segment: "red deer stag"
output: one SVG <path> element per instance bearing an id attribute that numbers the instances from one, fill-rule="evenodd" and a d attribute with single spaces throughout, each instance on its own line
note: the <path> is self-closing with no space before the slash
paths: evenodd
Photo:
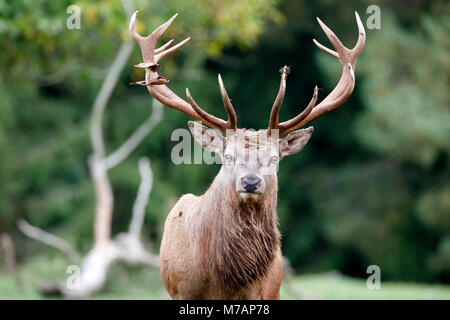
<path id="1" fill-rule="evenodd" d="M 188 103 L 178 96 L 165 85 L 170 81 L 158 74 L 159 62 L 162 58 L 180 48 L 189 38 L 169 48 L 172 40 L 155 50 L 158 40 L 175 19 L 175 15 L 148 36 L 143 38 L 135 30 L 137 11 L 131 18 L 129 31 L 132 38 L 139 44 L 144 61 L 136 66 L 146 70 L 145 80 L 135 83 L 146 87 L 152 96 L 168 107 L 178 110 L 208 126 L 192 121 L 188 124 L 194 138 L 204 149 L 218 153 L 222 160 L 222 166 L 209 189 L 201 196 L 186 194 L 179 199 L 166 219 L 160 254 L 162 279 L 171 297 L 175 299 L 279 299 L 282 276 L 282 257 L 280 245 L 280 234 L 277 227 L 277 165 L 282 158 L 299 152 L 309 140 L 314 128 L 299 129 L 320 116 L 342 105 L 350 97 L 355 85 L 354 73 L 356 61 L 365 44 L 365 31 L 359 15 L 355 12 L 359 33 L 358 41 L 353 49 L 346 48 L 337 37 L 321 20 L 317 20 L 336 51 L 330 49 L 313 40 L 319 48 L 338 59 L 343 66 L 342 75 L 334 90 L 317 106 L 317 86 L 309 104 L 300 114 L 290 120 L 279 123 L 279 112 L 285 93 L 288 67 L 282 67 L 280 87 L 271 111 L 268 129 L 254 131 L 237 128 L 237 117 L 220 76 L 218 78 L 221 95 L 228 117 L 227 121 L 211 115 L 198 106 L 186 89 Z M 211 128 L 217 129 L 222 135 Z"/>

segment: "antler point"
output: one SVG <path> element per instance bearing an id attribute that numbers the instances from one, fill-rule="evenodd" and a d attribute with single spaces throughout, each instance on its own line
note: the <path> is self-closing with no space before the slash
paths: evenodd
<path id="1" fill-rule="evenodd" d="M 178 15 L 178 13 L 176 13 L 168 20 L 172 22 Z"/>
<path id="2" fill-rule="evenodd" d="M 326 29 L 327 27 L 323 21 L 318 17 L 316 17 L 316 18 L 318 22 L 322 28 L 323 30 L 324 26 Z"/>

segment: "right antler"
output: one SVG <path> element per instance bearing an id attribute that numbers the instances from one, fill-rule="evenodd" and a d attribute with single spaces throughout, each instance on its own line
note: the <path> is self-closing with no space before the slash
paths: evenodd
<path id="1" fill-rule="evenodd" d="M 229 118 L 225 121 L 208 113 L 199 107 L 191 97 L 188 88 L 186 91 L 189 103 L 182 99 L 166 86 L 169 81 L 168 79 L 159 75 L 158 70 L 160 66 L 157 62 L 162 58 L 178 49 L 190 39 L 189 37 L 173 47 L 168 48 L 173 40 L 171 40 L 159 48 L 155 49 L 156 44 L 158 40 L 174 20 L 178 14 L 171 17 L 168 21 L 157 28 L 153 33 L 146 37 L 140 36 L 136 31 L 136 18 L 138 11 L 136 11 L 131 18 L 129 28 L 130 35 L 140 46 L 143 58 L 143 63 L 136 65 L 136 67 L 145 68 L 146 72 L 145 80 L 134 83 L 133 84 L 143 85 L 147 87 L 151 95 L 163 104 L 169 107 L 180 111 L 193 118 L 202 122 L 207 125 L 220 131 L 225 134 L 227 129 L 236 129 L 237 121 L 236 114 L 222 82 L 220 75 L 218 76 L 220 89 L 223 102 Z"/>
<path id="2" fill-rule="evenodd" d="M 282 74 L 279 92 L 272 108 L 268 130 L 279 129 L 279 137 L 304 126 L 318 117 L 342 105 L 350 96 L 353 91 L 355 84 L 355 78 L 354 73 L 356 61 L 365 44 L 365 32 L 364 27 L 357 12 L 355 12 L 359 33 L 358 41 L 353 49 L 346 48 L 332 31 L 318 18 L 317 19 L 321 27 L 336 50 L 336 51 L 327 48 L 319 43 L 314 39 L 314 43 L 322 50 L 338 59 L 342 63 L 343 67 L 342 75 L 334 90 L 320 103 L 316 107 L 315 105 L 317 98 L 317 86 L 315 87 L 313 97 L 305 110 L 296 117 L 281 123 L 278 122 L 278 115 L 284 97 L 286 86 L 286 79 L 289 72 L 289 68 L 285 66 L 280 70 Z"/>

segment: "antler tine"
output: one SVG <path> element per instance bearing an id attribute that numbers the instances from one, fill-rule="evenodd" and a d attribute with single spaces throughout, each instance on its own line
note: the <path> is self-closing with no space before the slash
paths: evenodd
<path id="1" fill-rule="evenodd" d="M 228 115 L 227 128 L 230 129 L 236 129 L 237 125 L 237 117 L 235 111 L 233 107 L 230 99 L 228 96 L 225 88 L 220 73 L 218 76 L 218 80 L 221 94 L 224 107 Z"/>
<path id="2" fill-rule="evenodd" d="M 178 15 L 178 13 L 175 13 L 168 21 L 161 25 L 152 32 L 150 36 L 147 37 L 149 38 L 153 38 L 157 40 L 160 38 L 172 23 L 174 20 Z"/>
<path id="3" fill-rule="evenodd" d="M 167 29 L 172 23 L 175 18 L 177 17 L 178 13 L 174 14 L 168 21 L 161 25 L 156 29 L 147 37 L 142 37 L 136 30 L 136 23 L 138 11 L 136 11 L 132 16 L 130 21 L 129 30 L 130 35 L 139 45 L 141 47 L 144 63 L 137 66 L 144 67 L 151 64 L 156 64 L 160 59 L 176 50 L 190 40 L 190 37 L 189 37 L 178 44 L 170 48 L 168 48 L 173 41 L 173 39 L 169 41 L 158 49 L 155 49 L 157 42 Z"/>
<path id="4" fill-rule="evenodd" d="M 186 88 L 186 94 L 190 104 L 197 113 L 202 117 L 211 123 L 215 125 L 214 127 L 218 129 L 223 133 L 227 132 L 226 131 L 227 126 L 227 122 L 208 113 L 198 106 L 198 105 L 195 101 L 191 96 L 188 88 Z"/>
<path id="5" fill-rule="evenodd" d="M 146 37 L 142 37 L 136 30 L 136 23 L 138 11 L 135 11 L 131 18 L 129 28 L 129 33 L 132 38 L 138 43 L 141 49 L 143 57 L 144 63 L 156 63 L 155 59 L 155 47 L 157 42 L 166 29 L 167 29 L 175 18 L 176 18 L 177 14 L 173 16 L 165 23 L 157 28 L 153 33 Z"/>
<path id="6" fill-rule="evenodd" d="M 136 19 L 138 12 L 139 11 L 135 11 L 131 17 L 129 27 L 129 33 L 132 38 L 137 42 L 140 43 L 143 39 L 143 37 L 139 34 L 137 33 L 136 28 Z"/>
<path id="7" fill-rule="evenodd" d="M 190 37 L 189 37 L 184 40 L 170 48 L 158 53 L 158 54 L 155 55 L 155 63 L 156 63 L 161 59 L 167 55 L 175 51 L 182 46 L 188 41 L 190 40 Z"/>
<path id="8" fill-rule="evenodd" d="M 366 35 L 364 27 L 362 22 L 360 18 L 358 13 L 355 10 L 355 15 L 358 27 L 359 37 L 358 35 L 358 40 L 355 46 L 352 50 L 356 57 L 360 54 L 364 47 L 366 39 Z M 353 69 L 355 67 L 353 63 L 352 65 Z M 356 58 L 354 62 L 355 63 L 356 62 Z"/>
<path id="9" fill-rule="evenodd" d="M 175 39 L 172 39 L 170 40 L 166 43 L 160 47 L 156 49 L 155 50 L 155 54 L 159 53 L 166 49 L 174 40 Z"/>
<path id="10" fill-rule="evenodd" d="M 342 75 L 338 83 L 332 92 L 320 103 L 314 107 L 315 102 L 317 98 L 317 87 L 316 87 L 313 98 L 305 111 L 293 119 L 279 124 L 280 132 L 280 136 L 293 131 L 307 124 L 322 115 L 342 105 L 349 97 L 353 91 L 355 84 L 355 79 L 354 70 L 356 61 L 364 46 L 366 37 L 364 27 L 357 12 L 355 12 L 359 35 L 356 45 L 351 49 L 346 48 L 333 32 L 318 18 L 317 19 L 325 34 L 332 44 L 336 51 L 330 49 L 322 45 L 314 39 L 314 43 L 322 50 L 338 59 L 342 63 L 343 67 Z M 304 113 L 309 110 L 308 114 Z"/>
<path id="11" fill-rule="evenodd" d="M 329 40 L 332 44 L 336 51 L 329 49 L 322 45 L 317 41 L 312 40 L 315 41 L 313 42 L 320 45 L 319 48 L 332 55 L 339 59 L 339 57 L 343 55 L 344 51 L 347 49 L 342 43 L 339 39 L 330 28 L 328 28 L 317 16 L 317 20 L 322 29 Z M 323 50 L 326 49 L 328 50 Z"/>
<path id="12" fill-rule="evenodd" d="M 336 50 L 336 51 L 330 49 L 326 47 L 321 44 L 315 39 L 312 41 L 322 50 L 340 60 L 342 64 L 349 62 L 352 64 L 353 69 L 354 69 L 357 58 L 364 46 L 365 42 L 365 30 L 360 18 L 357 12 L 355 10 L 355 15 L 358 27 L 358 40 L 356 44 L 353 49 L 346 48 L 330 28 L 328 28 L 318 17 L 317 19 L 319 23 L 325 34 L 332 44 Z"/>
<path id="13" fill-rule="evenodd" d="M 338 59 L 339 59 L 339 56 L 337 52 L 326 47 L 321 44 L 315 39 L 313 39 L 313 41 L 316 45 L 317 46 L 322 50 Z"/>
<path id="14" fill-rule="evenodd" d="M 317 100 L 318 94 L 318 88 L 316 85 L 314 89 L 313 95 L 308 105 L 300 114 L 293 118 L 280 124 L 279 125 L 279 136 L 283 136 L 284 134 L 288 132 L 289 128 L 293 127 L 295 126 L 306 118 L 312 111 L 315 106 Z"/>
<path id="15" fill-rule="evenodd" d="M 279 90 L 277 94 L 276 98 L 272 107 L 269 122 L 268 133 L 270 134 L 271 129 L 278 129 L 279 110 L 280 110 L 282 103 L 284 99 L 286 88 L 286 81 L 287 77 L 290 72 L 290 68 L 286 66 L 284 66 L 284 67 L 280 69 L 281 77 Z"/>
<path id="16" fill-rule="evenodd" d="M 227 129 L 231 129 L 235 130 L 237 126 L 237 117 L 234 109 L 228 96 L 221 77 L 219 73 L 218 79 L 220 90 L 225 109 L 228 115 L 228 119 L 229 120 L 225 121 L 212 115 L 208 113 L 198 106 L 198 105 L 195 101 L 191 96 L 188 88 L 186 88 L 186 93 L 188 100 L 190 104 L 193 108 L 199 115 L 215 125 L 221 132 L 225 134 Z"/>

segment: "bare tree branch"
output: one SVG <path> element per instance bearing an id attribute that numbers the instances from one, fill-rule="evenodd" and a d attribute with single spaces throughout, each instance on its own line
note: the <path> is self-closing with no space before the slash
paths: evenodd
<path id="1" fill-rule="evenodd" d="M 110 239 L 110 234 L 113 206 L 113 197 L 112 190 L 107 172 L 107 167 L 104 159 L 105 153 L 105 148 L 102 130 L 102 120 L 104 111 L 122 70 L 130 55 L 133 47 L 132 42 L 129 40 L 123 43 L 110 69 L 94 102 L 90 125 L 91 141 L 94 153 L 90 160 L 91 175 L 93 180 L 96 197 L 96 212 L 94 226 L 94 245 L 105 245 Z"/>
<path id="2" fill-rule="evenodd" d="M 103 114 L 113 90 L 117 82 L 121 72 L 129 57 L 132 51 L 133 47 L 132 41 L 128 40 L 122 44 L 116 57 L 108 73 L 94 102 L 91 118 L 91 140 L 94 151 L 94 155 L 98 157 L 104 157 L 105 153 L 105 149 L 102 130 L 102 122 Z"/>
<path id="3" fill-rule="evenodd" d="M 116 166 L 129 156 L 129 155 L 141 142 L 152 130 L 162 119 L 163 109 L 161 103 L 155 99 L 153 99 L 153 109 L 151 114 L 147 120 L 138 127 L 135 131 L 118 149 L 108 156 L 106 158 L 106 165 L 108 169 L 110 169 Z"/>
<path id="4" fill-rule="evenodd" d="M 139 187 L 136 199 L 133 206 L 133 211 L 131 220 L 129 228 L 129 234 L 137 238 L 140 236 L 145 216 L 145 209 L 147 205 L 152 187 L 153 181 L 153 175 L 150 166 L 150 162 L 148 158 L 144 157 L 139 160 L 138 165 L 141 177 L 141 183 Z"/>
<path id="5" fill-rule="evenodd" d="M 93 149 L 93 155 L 89 161 L 96 197 L 96 211 L 94 225 L 94 245 L 100 246 L 105 245 L 110 241 L 112 214 L 114 202 L 111 185 L 107 173 L 108 168 L 105 159 L 105 147 L 102 129 L 102 122 L 103 114 L 115 86 L 119 78 L 121 72 L 129 58 L 133 48 L 133 43 L 130 38 L 122 44 L 116 57 L 94 101 L 91 117 L 90 126 L 91 141 Z M 122 0 L 122 4 L 128 20 L 134 11 L 133 1 L 126 0 Z"/>
<path id="6" fill-rule="evenodd" d="M 95 155 L 102 158 L 105 154 L 105 149 L 102 130 L 102 119 L 104 111 L 122 70 L 128 60 L 133 48 L 133 42 L 130 38 L 122 44 L 114 61 L 111 66 L 98 94 L 97 95 L 94 102 L 91 118 L 91 140 Z M 122 0 L 122 4 L 127 17 L 127 21 L 129 20 L 134 10 L 133 3 L 127 0 Z"/>
<path id="7" fill-rule="evenodd" d="M 120 233 L 113 241 L 109 241 L 101 246 L 94 246 L 86 256 L 82 263 L 81 282 L 82 286 L 80 288 L 72 289 L 67 288 L 64 284 L 58 284 L 55 288 L 60 290 L 65 296 L 73 298 L 83 298 L 88 296 L 94 292 L 101 290 L 106 279 L 107 273 L 111 264 L 117 261 L 121 261 L 131 265 L 145 265 L 159 268 L 159 256 L 151 254 L 146 250 L 140 240 L 140 236 L 145 215 L 145 208 L 147 204 L 152 187 L 153 179 L 153 175 L 150 166 L 150 162 L 148 158 L 144 157 L 139 160 L 138 164 L 141 177 L 141 182 L 133 208 L 133 213 L 128 233 Z"/>
<path id="8" fill-rule="evenodd" d="M 110 240 L 111 234 L 112 212 L 113 214 L 114 199 L 112 189 L 107 171 L 105 159 L 93 156 L 89 161 L 96 199 L 94 225 L 94 246 L 106 246 Z"/>
<path id="9" fill-rule="evenodd" d="M 61 238 L 43 230 L 34 226 L 33 226 L 23 219 L 19 219 L 17 222 L 17 226 L 20 231 L 30 238 L 34 239 L 47 245 L 55 248 L 61 251 L 67 255 L 75 261 L 79 259 L 79 255 L 68 242 Z"/>
<path id="10" fill-rule="evenodd" d="M 90 129 L 93 154 L 89 159 L 90 170 L 95 192 L 96 202 L 94 228 L 94 243 L 92 248 L 83 259 L 81 269 L 81 286 L 77 288 L 70 288 L 64 283 L 53 283 L 43 286 L 41 292 L 47 294 L 61 293 L 67 297 L 76 298 L 82 298 L 87 297 L 96 291 L 101 290 L 106 280 L 107 273 L 111 264 L 117 261 L 122 261 L 128 264 L 137 265 L 145 265 L 159 268 L 159 256 L 151 254 L 145 249 L 140 239 L 147 204 L 152 187 L 153 179 L 150 162 L 147 158 L 141 158 L 139 162 L 139 169 L 142 179 L 133 208 L 133 212 L 128 232 L 120 234 L 111 241 L 111 227 L 114 199 L 108 174 L 108 170 L 124 160 L 162 119 L 162 105 L 155 100 L 152 113 L 118 149 L 109 156 L 105 158 L 105 145 L 102 132 L 102 120 L 105 109 L 122 70 L 133 48 L 132 41 L 127 40 L 122 45 L 110 69 L 94 102 L 91 116 Z M 71 256 L 75 257 L 76 253 L 66 241 L 40 229 L 32 226 L 24 220 L 18 220 L 18 227 L 28 236 L 60 250 Z M 134 10 L 132 2 L 128 0 L 121 0 L 129 19 Z"/>
<path id="11" fill-rule="evenodd" d="M 129 21 L 131 17 L 135 10 L 134 7 L 133 2 L 129 0 L 121 0 L 122 4 L 123 7 L 126 15 L 127 21 Z"/>
<path id="12" fill-rule="evenodd" d="M 153 176 L 150 166 L 150 162 L 148 158 L 143 157 L 139 161 L 138 165 L 142 180 L 137 195 L 133 208 L 133 213 L 128 233 L 119 233 L 114 240 L 111 240 L 100 246 L 95 244 L 82 261 L 80 280 L 81 286 L 78 288 L 70 288 L 64 283 L 45 283 L 41 288 L 41 293 L 50 295 L 61 294 L 67 297 L 72 298 L 85 298 L 89 296 L 94 292 L 101 290 L 105 282 L 110 265 L 118 260 L 130 265 L 144 265 L 159 268 L 160 264 L 158 255 L 151 254 L 145 248 L 140 240 L 140 236 L 145 214 L 145 207 L 147 206 L 150 192 L 152 188 Z M 65 240 L 31 225 L 21 218 L 17 223 L 20 230 L 29 237 L 61 250 L 73 258 L 77 258 L 79 256 Z"/>

